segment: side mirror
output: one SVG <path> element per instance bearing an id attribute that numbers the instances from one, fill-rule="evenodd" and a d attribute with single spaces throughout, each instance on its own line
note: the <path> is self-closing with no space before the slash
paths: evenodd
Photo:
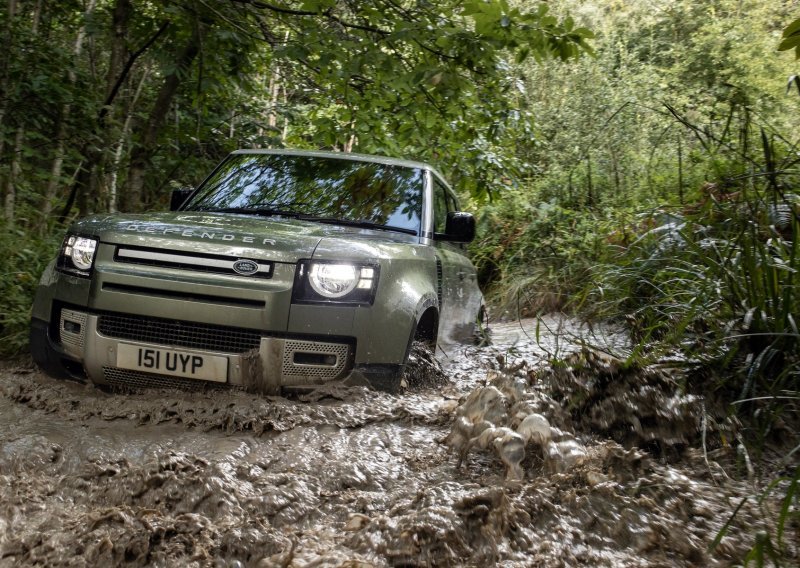
<path id="1" fill-rule="evenodd" d="M 451 241 L 465 243 L 469 243 L 474 239 L 476 229 L 475 218 L 471 213 L 455 211 L 457 212 L 448 212 L 446 222 L 446 232 L 445 239 Z"/>
<path id="2" fill-rule="evenodd" d="M 188 198 L 192 194 L 194 190 L 193 188 L 180 188 L 172 191 L 170 205 L 170 211 L 177 211 L 180 207 Z"/>

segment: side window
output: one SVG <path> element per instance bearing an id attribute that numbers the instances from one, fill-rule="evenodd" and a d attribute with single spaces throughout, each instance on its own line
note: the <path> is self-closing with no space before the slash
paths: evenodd
<path id="1" fill-rule="evenodd" d="M 434 233 L 445 234 L 447 213 L 449 210 L 453 210 L 452 199 L 446 189 L 438 180 L 434 179 L 434 184 L 433 188 L 434 196 Z"/>

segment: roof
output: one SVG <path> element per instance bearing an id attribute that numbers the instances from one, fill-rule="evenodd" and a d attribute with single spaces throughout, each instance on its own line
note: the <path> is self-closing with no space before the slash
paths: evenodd
<path id="1" fill-rule="evenodd" d="M 404 167 L 429 170 L 436 173 L 439 177 L 443 176 L 432 166 L 423 162 L 373 155 L 343 152 L 321 151 L 289 149 L 241 149 L 233 152 L 233 154 L 263 154 L 282 155 L 303 156 L 367 162 Z"/>

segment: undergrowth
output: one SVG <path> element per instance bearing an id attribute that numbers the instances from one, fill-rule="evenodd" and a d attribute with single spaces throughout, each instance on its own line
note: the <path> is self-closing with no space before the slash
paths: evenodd
<path id="1" fill-rule="evenodd" d="M 60 244 L 61 235 L 49 235 L 43 237 L 21 230 L 0 230 L 0 296 L 2 300 L 0 307 L 0 356 L 17 356 L 27 351 L 32 301 L 41 275 L 47 265 L 53 258 Z"/>
<path id="2" fill-rule="evenodd" d="M 565 311 L 572 309 L 572 298 L 582 287 L 593 267 L 601 258 L 607 258 L 610 243 L 627 241 L 635 230 L 635 218 L 627 209 L 612 209 L 602 212 L 563 206 L 552 200 L 538 202 L 521 192 L 504 195 L 503 200 L 482 209 L 478 216 L 479 237 L 471 246 L 472 258 L 478 270 L 480 281 L 488 302 L 493 308 L 493 317 L 520 317 L 555 311 Z"/>

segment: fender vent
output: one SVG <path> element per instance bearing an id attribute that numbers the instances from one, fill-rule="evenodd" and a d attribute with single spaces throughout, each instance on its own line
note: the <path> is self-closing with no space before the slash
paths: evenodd
<path id="1" fill-rule="evenodd" d="M 437 255 L 436 260 L 436 267 L 437 289 L 437 297 L 440 311 L 442 306 L 443 293 L 442 289 L 443 275 L 443 271 L 441 259 Z"/>

